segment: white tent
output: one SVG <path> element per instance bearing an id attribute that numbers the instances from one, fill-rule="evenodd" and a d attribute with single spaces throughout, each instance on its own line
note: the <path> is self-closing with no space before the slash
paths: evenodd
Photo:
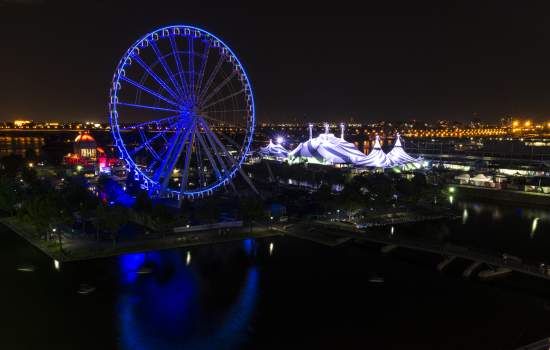
<path id="1" fill-rule="evenodd" d="M 285 158 L 287 157 L 289 152 L 280 144 L 274 144 L 270 138 L 269 143 L 266 147 L 263 147 L 260 149 L 260 153 L 262 156 L 280 158 Z"/>
<path id="2" fill-rule="evenodd" d="M 402 146 L 399 133 L 397 133 L 396 138 L 393 149 L 387 154 L 387 157 L 391 166 L 397 166 L 406 164 L 411 163 L 419 162 L 421 159 L 414 158 L 405 152 Z"/>
<path id="3" fill-rule="evenodd" d="M 492 182 L 492 178 L 490 177 L 488 177 L 483 174 L 478 174 L 470 179 L 471 181 L 476 182 L 481 182 L 479 183 L 488 182 Z"/>
<path id="4" fill-rule="evenodd" d="M 370 153 L 365 157 L 356 163 L 358 166 L 369 167 L 386 167 L 391 166 L 391 161 L 387 157 L 381 147 L 378 134 L 375 141 L 374 147 Z"/>
<path id="5" fill-rule="evenodd" d="M 365 158 L 365 155 L 356 148 L 353 144 L 346 141 L 342 138 L 335 137 L 334 134 L 329 133 L 325 133 L 300 144 L 294 150 L 289 153 L 288 158 L 292 161 L 298 161 L 306 159 L 312 161 L 324 164 L 341 164 L 348 163 L 355 164 L 361 161 Z"/>

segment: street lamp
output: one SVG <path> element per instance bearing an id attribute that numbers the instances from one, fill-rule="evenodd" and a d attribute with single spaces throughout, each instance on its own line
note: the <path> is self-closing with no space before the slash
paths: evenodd
<path id="1" fill-rule="evenodd" d="M 340 209 L 337 209 L 337 217 L 339 221 L 340 219 Z"/>

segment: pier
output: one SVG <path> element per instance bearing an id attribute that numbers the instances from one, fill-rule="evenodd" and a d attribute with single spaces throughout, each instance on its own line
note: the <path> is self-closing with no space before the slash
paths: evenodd
<path id="1" fill-rule="evenodd" d="M 334 237 L 347 237 L 352 239 L 357 242 L 365 242 L 379 244 L 381 245 L 381 252 L 388 253 L 398 248 L 403 248 L 442 256 L 444 260 L 437 266 L 437 270 L 442 270 L 453 262 L 457 257 L 472 262 L 467 269 L 463 272 L 463 276 L 468 277 L 472 274 L 475 269 L 484 264 L 496 271 L 503 271 L 506 269 L 539 278 L 550 280 L 550 275 L 546 269 L 532 263 L 524 262 L 517 258 L 505 254 L 499 255 L 495 253 L 482 252 L 469 247 L 460 246 L 449 243 L 441 243 L 432 241 L 420 240 L 385 234 L 362 229 L 358 229 L 349 224 L 320 221 L 316 221 L 313 223 L 309 224 L 311 236 L 318 230 L 322 231 L 326 237 L 326 232 L 330 232 Z M 302 238 L 308 239 L 302 236 L 296 235 L 289 231 L 287 234 Z M 294 230 L 300 229 L 297 226 Z"/>

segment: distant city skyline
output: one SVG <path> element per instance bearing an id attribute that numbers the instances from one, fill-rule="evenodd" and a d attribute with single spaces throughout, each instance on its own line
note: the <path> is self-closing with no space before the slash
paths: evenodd
<path id="1" fill-rule="evenodd" d="M 424 6 L 404 2 L 387 6 L 383 4 L 371 5 L 366 11 L 352 8 L 293 7 L 261 8 L 199 6 L 187 3 L 171 4 L 168 12 L 165 6 L 147 7 L 147 11 L 133 3 L 88 2 L 70 5 L 45 0 L 41 1 L 0 1 L 0 28 L 4 34 L 4 53 L 0 58 L 3 82 L 0 88 L 0 119 L 67 120 L 106 121 L 109 86 L 116 64 L 128 46 L 142 35 L 162 25 L 178 23 L 193 24 L 214 32 L 235 49 L 250 77 L 256 97 L 258 122 L 304 120 L 313 121 L 353 119 L 357 122 L 448 119 L 466 122 L 475 118 L 493 122 L 504 116 L 526 116 L 541 121 L 550 115 L 550 67 L 550 29 L 544 25 L 547 5 L 518 7 L 500 3 L 496 5 L 440 3 Z M 124 25 L 119 21 L 124 13 Z"/>

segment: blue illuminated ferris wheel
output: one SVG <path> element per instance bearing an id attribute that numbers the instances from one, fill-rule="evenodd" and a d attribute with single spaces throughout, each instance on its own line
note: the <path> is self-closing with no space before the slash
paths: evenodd
<path id="1" fill-rule="evenodd" d="M 127 164 L 131 176 L 141 183 L 141 187 L 153 195 L 180 199 L 202 197 L 227 184 L 240 168 L 250 148 L 255 126 L 255 111 L 252 89 L 245 71 L 237 57 L 227 45 L 214 35 L 201 29 L 185 25 L 176 25 L 158 29 L 142 37 L 129 48 L 120 61 L 115 72 L 110 93 L 110 121 L 112 134 L 121 157 Z"/>

